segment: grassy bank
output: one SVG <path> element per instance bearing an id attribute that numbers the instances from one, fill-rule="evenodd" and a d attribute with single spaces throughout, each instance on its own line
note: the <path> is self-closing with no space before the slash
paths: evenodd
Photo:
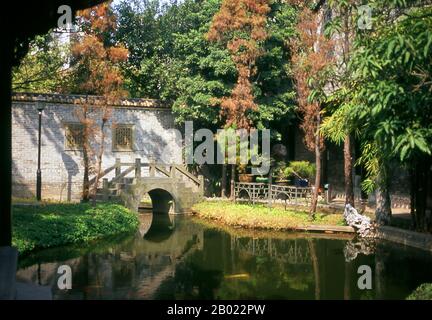
<path id="1" fill-rule="evenodd" d="M 88 242 L 94 240 L 135 230 L 139 224 L 137 216 L 132 212 L 122 206 L 115 204 L 98 204 L 94 207 L 89 204 L 59 204 L 25 205 L 13 205 L 13 245 L 17 247 L 20 253 L 26 253 L 34 249 L 54 247 L 58 246 Z"/>
<path id="2" fill-rule="evenodd" d="M 204 202 L 197 204 L 193 207 L 193 211 L 200 217 L 217 221 L 230 226 L 239 227 L 265 229 L 282 230 L 295 229 L 312 225 L 320 225 L 343 226 L 344 223 L 342 214 L 329 214 L 317 213 L 315 220 L 311 221 L 306 211 L 285 210 L 282 208 L 269 208 L 264 205 L 254 205 L 233 203 L 228 201 L 219 201 L 217 202 Z"/>

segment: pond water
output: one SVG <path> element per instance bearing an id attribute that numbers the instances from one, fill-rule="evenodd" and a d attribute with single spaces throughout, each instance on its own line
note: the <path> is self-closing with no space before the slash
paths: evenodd
<path id="1" fill-rule="evenodd" d="M 118 237 L 98 242 L 86 247 L 67 247 L 39 251 L 20 258 L 17 279 L 51 287 L 54 299 L 403 299 L 422 283 L 432 281 L 432 254 L 386 242 L 366 243 L 346 238 L 331 238 L 327 235 L 310 235 L 282 232 L 255 232 L 223 228 L 189 217 L 174 217 L 143 214 L 141 228 L 137 234 Z M 57 285 L 58 277 L 57 270 L 60 265 L 69 265 L 72 270 L 72 290 L 60 290 Z M 363 265 L 370 266 L 372 289 L 359 290 L 357 283 L 359 278 L 358 268 Z"/>

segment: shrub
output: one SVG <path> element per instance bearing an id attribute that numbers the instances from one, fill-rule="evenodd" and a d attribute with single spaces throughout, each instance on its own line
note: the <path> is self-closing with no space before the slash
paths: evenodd
<path id="1" fill-rule="evenodd" d="M 293 161 L 291 162 L 290 162 L 289 166 L 285 168 L 284 173 L 286 177 L 296 177 L 298 178 L 311 180 L 314 178 L 316 171 L 316 166 L 307 161 Z"/>
<path id="2" fill-rule="evenodd" d="M 99 204 L 93 207 L 89 204 L 49 204 L 45 205 L 17 205 L 13 207 L 13 245 L 17 247 L 20 253 L 27 252 L 34 249 L 45 248 L 91 241 L 105 237 L 133 231 L 138 227 L 139 222 L 136 214 L 120 205 L 114 204 Z"/>
<path id="3" fill-rule="evenodd" d="M 432 283 L 425 283 L 421 285 L 415 290 L 407 297 L 407 300 L 432 300 Z"/>

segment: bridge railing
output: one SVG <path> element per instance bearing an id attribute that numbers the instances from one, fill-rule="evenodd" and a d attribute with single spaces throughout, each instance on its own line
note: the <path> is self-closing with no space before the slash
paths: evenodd
<path id="1" fill-rule="evenodd" d="M 178 179 L 189 181 L 195 187 L 202 191 L 204 187 L 204 180 L 202 176 L 197 177 L 188 171 L 184 165 L 159 163 L 153 162 L 142 162 L 140 158 L 138 158 L 133 162 L 123 162 L 117 158 L 115 164 L 102 171 L 99 179 L 102 183 L 104 189 L 108 188 L 110 184 L 120 183 L 125 178 L 133 178 L 135 183 L 136 182 L 141 179 L 150 178 L 167 178 L 175 180 L 180 180 Z M 96 180 L 96 176 L 90 180 L 90 184 L 94 184 Z M 113 174 L 114 176 L 111 181 L 106 177 Z"/>

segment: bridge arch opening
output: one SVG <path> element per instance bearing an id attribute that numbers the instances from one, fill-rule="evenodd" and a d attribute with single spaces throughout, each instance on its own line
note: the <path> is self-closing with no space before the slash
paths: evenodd
<path id="1" fill-rule="evenodd" d="M 149 191 L 148 194 L 150 198 L 152 206 L 152 210 L 153 214 L 171 214 L 175 213 L 175 201 L 173 196 L 167 191 L 163 189 L 158 188 Z"/>
<path id="2" fill-rule="evenodd" d="M 151 220 L 149 226 L 144 235 L 144 239 L 154 242 L 159 242 L 164 241 L 169 238 L 172 234 L 174 229 L 174 219 L 172 215 L 175 211 L 175 199 L 168 191 L 158 188 L 148 191 L 146 196 L 150 197 L 152 212 L 149 217 Z M 143 200 L 145 200 L 145 196 Z"/>

